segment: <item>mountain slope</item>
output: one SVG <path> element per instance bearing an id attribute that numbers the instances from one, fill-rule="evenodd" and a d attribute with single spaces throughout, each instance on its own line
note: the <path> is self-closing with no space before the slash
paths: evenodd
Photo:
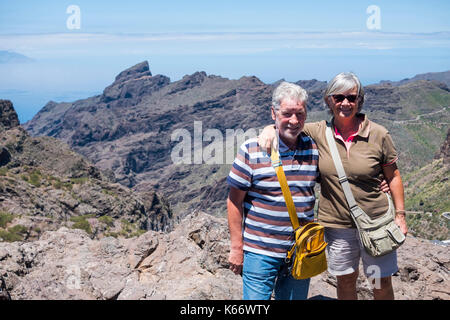
<path id="1" fill-rule="evenodd" d="M 0 132 L 0 221 L 0 238 L 7 241 L 36 239 L 44 230 L 55 230 L 63 225 L 84 229 L 95 239 L 106 235 L 127 236 L 148 230 L 170 230 L 172 225 L 170 209 L 163 199 L 153 191 L 138 194 L 119 184 L 113 183 L 114 177 L 111 172 L 101 171 L 82 156 L 74 152 L 64 143 L 54 138 L 48 137 L 33 138 L 15 121 L 4 127 Z M 10 101 L 0 100 L 1 114 L 5 114 L 5 110 L 15 113 Z M 0 118 L 0 123 L 6 123 L 6 119 Z"/>
<path id="2" fill-rule="evenodd" d="M 387 81 L 383 81 L 380 83 L 389 83 L 393 85 L 401 85 L 406 83 L 415 81 L 420 80 L 424 80 L 440 82 L 446 84 L 447 87 L 450 87 L 450 71 L 447 71 L 443 72 L 433 72 L 421 74 L 419 74 L 409 79 L 405 79 L 395 82 Z"/>
<path id="3" fill-rule="evenodd" d="M 444 212 L 450 212 L 450 200 L 449 196 L 450 190 L 450 155 L 448 151 L 450 147 L 450 128 L 447 133 L 447 137 L 440 150 L 436 155 L 436 159 L 432 162 L 424 167 L 407 174 L 403 177 L 405 188 L 405 204 L 408 209 L 415 212 L 407 214 L 408 225 L 413 235 L 429 239 L 446 240 L 450 239 L 450 220 L 445 218 L 442 214 Z"/>
<path id="4" fill-rule="evenodd" d="M 189 208 L 209 208 L 211 213 L 223 215 L 225 211 L 225 201 L 228 190 L 224 181 L 239 144 L 233 133 L 239 138 L 243 138 L 243 132 L 256 136 L 258 129 L 272 122 L 270 115 L 271 96 L 274 86 L 265 84 L 255 77 L 245 77 L 233 80 L 198 72 L 174 82 L 162 75 L 152 75 L 146 61 L 124 71 L 117 76 L 113 84 L 105 89 L 102 95 L 69 103 L 49 103 L 29 122 L 23 125 L 33 136 L 46 135 L 60 139 L 88 158 L 100 168 L 113 171 L 119 183 L 140 191 L 155 189 L 167 197 L 177 214 Z M 450 95 L 448 87 L 441 83 L 426 81 L 413 81 L 400 85 L 381 84 L 366 86 L 366 102 L 363 110 L 371 118 L 389 129 L 400 152 L 402 172 L 406 173 L 428 164 L 444 140 L 450 117 Z M 307 89 L 310 96 L 308 107 L 308 122 L 330 118 L 322 100 L 326 83 L 315 80 L 303 80 L 297 82 Z M 173 159 L 186 152 L 185 164 L 175 164 Z"/>

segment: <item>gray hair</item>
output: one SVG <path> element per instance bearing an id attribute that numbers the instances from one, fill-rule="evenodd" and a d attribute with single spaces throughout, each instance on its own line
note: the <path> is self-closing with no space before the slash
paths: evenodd
<path id="1" fill-rule="evenodd" d="M 306 103 L 308 96 L 307 92 L 303 88 L 298 85 L 284 81 L 280 84 L 278 86 L 274 91 L 272 97 L 272 105 L 275 110 L 279 110 L 282 100 L 286 99 L 290 99 L 302 103 Z"/>
<path id="2" fill-rule="evenodd" d="M 364 90 L 358 77 L 354 73 L 350 72 L 342 72 L 337 75 L 329 82 L 326 90 L 324 96 L 325 103 L 329 106 L 328 101 L 328 97 L 337 94 L 341 94 L 356 87 L 358 96 L 357 100 L 358 106 L 358 112 L 360 112 L 362 108 L 364 101 Z"/>

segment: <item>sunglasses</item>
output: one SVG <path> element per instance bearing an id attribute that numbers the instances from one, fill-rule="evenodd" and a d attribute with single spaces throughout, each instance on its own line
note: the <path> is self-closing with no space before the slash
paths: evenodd
<path id="1" fill-rule="evenodd" d="M 337 95 L 332 95 L 333 99 L 338 103 L 340 103 L 344 101 L 346 98 L 350 103 L 354 103 L 358 97 L 357 95 L 351 95 L 335 94 Z"/>

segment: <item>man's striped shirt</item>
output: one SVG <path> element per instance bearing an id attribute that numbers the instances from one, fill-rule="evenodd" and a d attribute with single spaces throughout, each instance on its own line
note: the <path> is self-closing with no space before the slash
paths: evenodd
<path id="1" fill-rule="evenodd" d="M 292 246 L 294 239 L 293 230 L 289 215 L 277 176 L 271 162 L 270 155 L 262 151 L 259 146 L 256 138 L 245 141 L 238 152 L 226 182 L 230 186 L 247 192 L 244 202 L 244 228 L 243 232 L 244 250 L 275 257 L 284 258 L 288 249 Z M 315 199 L 314 188 L 318 174 L 317 168 L 318 160 L 318 151 L 315 142 L 309 137 L 302 133 L 298 139 L 297 150 L 290 150 L 280 138 L 280 157 L 296 209 L 299 221 L 313 220 Z"/>

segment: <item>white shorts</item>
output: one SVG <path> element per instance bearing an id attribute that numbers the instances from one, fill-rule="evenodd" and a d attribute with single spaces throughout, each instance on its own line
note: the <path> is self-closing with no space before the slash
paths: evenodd
<path id="1" fill-rule="evenodd" d="M 387 255 L 376 257 L 369 255 L 365 250 L 360 240 L 358 232 L 356 228 L 331 228 L 325 227 L 325 240 L 328 244 L 327 249 L 327 256 L 328 272 L 333 275 L 338 276 L 350 274 L 359 270 L 360 257 L 362 260 L 364 273 L 366 277 L 377 278 L 382 278 L 391 276 L 398 271 L 397 260 L 397 255 L 395 250 Z"/>

